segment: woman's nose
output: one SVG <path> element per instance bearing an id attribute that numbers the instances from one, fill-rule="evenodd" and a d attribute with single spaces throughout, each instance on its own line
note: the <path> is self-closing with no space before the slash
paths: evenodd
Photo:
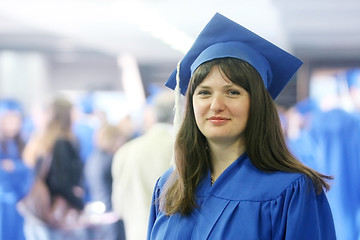
<path id="1" fill-rule="evenodd" d="M 219 112 L 224 110 L 226 105 L 225 106 L 224 98 L 223 100 L 221 96 L 214 96 L 211 103 L 210 109 L 215 112 Z"/>

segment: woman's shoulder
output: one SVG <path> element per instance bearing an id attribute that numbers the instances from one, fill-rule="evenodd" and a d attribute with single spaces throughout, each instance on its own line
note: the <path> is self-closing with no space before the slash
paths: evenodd
<path id="1" fill-rule="evenodd" d="M 258 169 L 249 162 L 245 168 L 243 173 L 248 180 L 248 184 L 246 184 L 249 192 L 253 192 L 255 194 L 251 196 L 255 198 L 259 197 L 260 200 L 269 200 L 277 198 L 279 196 L 284 196 L 284 194 L 288 194 L 293 192 L 294 188 L 298 188 L 312 190 L 308 188 L 314 188 L 311 180 L 309 177 L 302 173 L 279 171 L 266 172 Z"/>
<path id="2" fill-rule="evenodd" d="M 294 191 L 300 190 L 305 190 L 304 193 L 312 188 L 312 180 L 304 174 L 296 173 L 282 172 L 280 171 L 269 174 L 264 175 L 262 179 L 259 182 L 259 189 L 263 191 L 264 196 L 264 200 L 270 200 L 278 198 L 279 196 L 283 196 L 294 193 Z"/>
<path id="3" fill-rule="evenodd" d="M 266 172 L 262 171 L 253 166 L 250 162 L 245 163 L 240 169 L 229 174 L 233 174 L 227 178 L 228 182 L 224 182 L 219 189 L 214 189 L 214 195 L 232 200 L 264 201 L 267 201 L 275 199 L 280 196 L 293 192 L 294 188 L 308 189 L 312 187 L 312 183 L 310 178 L 303 174 L 298 173 L 282 172 L 284 171 Z"/>
<path id="4" fill-rule="evenodd" d="M 154 199 L 158 199 L 160 196 L 162 191 L 163 191 L 165 184 L 174 170 L 174 167 L 171 167 L 163 173 L 157 180 L 155 185 L 153 194 Z"/>
<path id="5" fill-rule="evenodd" d="M 162 189 L 166 182 L 167 181 L 174 170 L 174 167 L 171 167 L 168 169 L 158 178 L 157 183 L 157 188 L 158 186 L 161 190 Z"/>

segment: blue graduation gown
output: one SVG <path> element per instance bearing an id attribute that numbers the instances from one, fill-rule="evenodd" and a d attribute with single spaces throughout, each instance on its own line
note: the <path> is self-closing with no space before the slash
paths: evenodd
<path id="1" fill-rule="evenodd" d="M 186 217 L 176 214 L 168 217 L 160 210 L 157 199 L 163 189 L 164 185 L 172 170 L 168 170 L 157 182 L 155 187 L 149 222 L 148 239 L 218 239 L 244 239 L 248 240 L 257 239 L 287 239 L 292 240 L 303 239 L 330 240 L 335 239 L 335 231 L 331 211 L 325 194 L 316 195 L 312 183 L 304 176 L 299 174 L 280 172 L 266 173 L 255 168 L 246 154 L 244 154 L 228 167 L 211 187 L 210 180 L 210 173 L 205 177 L 196 190 L 196 197 L 199 207 L 194 210 L 191 215 Z"/>
<path id="2" fill-rule="evenodd" d="M 6 141 L 3 143 L 7 151 L 3 151 L 0 147 L 0 163 L 5 159 L 10 159 L 14 164 L 14 171 L 7 171 L 0 167 L 0 240 L 6 239 L 17 240 L 21 240 L 25 239 L 23 229 L 23 217 L 19 213 L 16 206 L 17 202 L 23 197 L 25 196 L 30 189 L 33 182 L 33 171 L 27 167 L 20 158 L 20 152 L 17 145 L 13 139 Z"/>
<path id="3" fill-rule="evenodd" d="M 356 116 L 341 109 L 335 109 L 319 114 L 314 119 L 311 126 L 310 133 L 315 143 L 313 148 L 318 151 L 316 158 L 317 162 L 317 170 L 325 174 L 334 176 L 334 180 L 331 183 L 331 189 L 327 195 L 332 211 L 338 239 L 345 240 L 356 240 L 360 239 L 360 166 L 360 121 Z"/>
<path id="4" fill-rule="evenodd" d="M 23 228 L 23 218 L 17 210 L 16 204 L 21 198 L 25 196 L 30 189 L 33 182 L 33 174 L 32 170 L 28 168 L 23 164 L 21 160 L 14 160 L 15 166 L 15 170 L 11 172 L 6 171 L 0 168 L 0 240 L 10 239 L 13 240 L 21 240 L 25 239 Z"/>

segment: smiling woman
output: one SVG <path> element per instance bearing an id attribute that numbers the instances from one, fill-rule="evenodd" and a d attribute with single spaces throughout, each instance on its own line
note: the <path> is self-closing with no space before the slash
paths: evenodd
<path id="1" fill-rule="evenodd" d="M 175 166 L 161 176 L 155 186 L 149 224 L 148 239 L 318 239 L 335 239 L 335 232 L 331 211 L 324 190 L 329 190 L 326 180 L 332 178 L 321 174 L 305 166 L 291 155 L 286 146 L 274 100 L 300 66 L 300 60 L 232 21 L 217 13 L 199 36 L 176 70 L 169 78 L 167 85 L 173 87 L 180 85 L 181 92 L 186 94 L 186 104 L 183 121 L 175 140 Z"/>
<path id="2" fill-rule="evenodd" d="M 252 77 L 240 75 L 245 75 L 241 68 L 253 68 L 246 63 L 235 59 L 217 59 L 201 65 L 193 76 L 193 82 L 190 84 L 192 89 L 189 94 L 192 95 L 192 102 L 195 120 L 200 131 L 206 138 L 210 150 L 217 148 L 225 148 L 227 153 L 234 155 L 224 159 L 224 152 L 215 160 L 215 153 L 210 163 L 219 167 L 213 166 L 212 179 L 215 181 L 220 175 L 232 162 L 232 161 L 245 152 L 245 145 L 244 132 L 247 124 L 250 105 L 250 95 L 248 91 L 241 86 L 249 85 L 238 83 Z M 235 61 L 239 61 L 239 69 L 240 76 L 232 76 L 230 72 L 222 72 L 228 70 L 224 67 Z M 202 79 L 203 75 L 207 77 Z M 228 161 L 225 159 L 233 159 Z M 254 74 L 257 71 L 253 70 Z"/>

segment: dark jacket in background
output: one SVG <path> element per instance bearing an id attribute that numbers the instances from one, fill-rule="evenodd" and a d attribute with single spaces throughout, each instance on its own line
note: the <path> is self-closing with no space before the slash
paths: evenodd
<path id="1" fill-rule="evenodd" d="M 67 200 L 67 202 L 75 208 L 82 210 L 84 207 L 84 202 L 82 197 L 76 196 L 73 191 L 74 187 L 82 187 L 83 173 L 83 164 L 76 149 L 70 141 L 65 139 L 58 139 L 55 143 L 53 148 L 51 164 L 48 175 L 46 181 L 49 188 L 50 193 L 52 197 L 61 196 Z"/>

